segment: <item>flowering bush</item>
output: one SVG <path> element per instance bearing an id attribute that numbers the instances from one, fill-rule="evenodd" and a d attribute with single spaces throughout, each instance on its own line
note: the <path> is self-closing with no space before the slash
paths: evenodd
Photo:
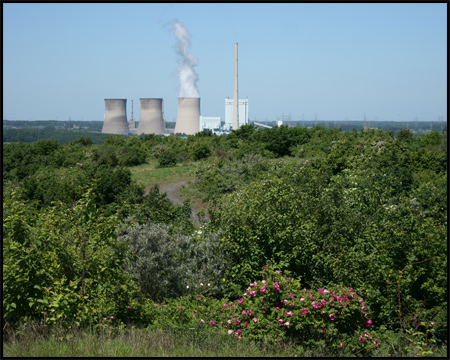
<path id="1" fill-rule="evenodd" d="M 263 278 L 262 282 L 254 282 L 250 284 L 246 291 L 238 301 L 230 302 L 226 306 L 220 304 L 222 314 L 210 319 L 207 314 L 202 314 L 202 318 L 206 321 L 215 320 L 215 326 L 220 326 L 226 334 L 259 342 L 280 342 L 286 337 L 290 337 L 305 345 L 314 345 L 326 340 L 327 344 L 335 347 L 337 352 L 348 352 L 356 355 L 363 350 L 375 347 L 379 344 L 371 329 L 372 322 L 368 308 L 363 299 L 351 287 L 336 287 L 329 289 L 308 290 L 301 288 L 300 281 L 288 277 L 276 270 L 271 266 L 264 266 L 262 273 Z M 364 356 L 369 352 L 364 351 Z"/>

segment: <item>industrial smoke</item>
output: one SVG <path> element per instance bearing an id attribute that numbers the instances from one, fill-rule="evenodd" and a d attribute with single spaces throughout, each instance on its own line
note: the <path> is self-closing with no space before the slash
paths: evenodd
<path id="1" fill-rule="evenodd" d="M 199 93 L 196 85 L 198 78 L 198 76 L 193 68 L 198 65 L 198 59 L 188 52 L 188 48 L 190 47 L 190 35 L 188 31 L 184 26 L 182 22 L 174 23 L 175 35 L 177 40 L 176 49 L 177 54 L 180 56 L 180 64 L 178 68 L 178 74 L 180 82 L 180 88 L 179 97 L 182 98 L 188 97 L 195 98 L 199 97 Z"/>

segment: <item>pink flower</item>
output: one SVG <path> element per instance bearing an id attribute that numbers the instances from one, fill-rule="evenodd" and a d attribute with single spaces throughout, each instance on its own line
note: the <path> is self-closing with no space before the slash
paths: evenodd
<path id="1" fill-rule="evenodd" d="M 235 316 L 233 315 L 230 316 L 233 318 L 235 318 Z"/>
<path id="2" fill-rule="evenodd" d="M 324 293 L 324 289 L 319 289 L 317 290 L 321 293 Z"/>
<path id="3" fill-rule="evenodd" d="M 261 268 L 266 269 L 267 269 L 267 266 L 265 265 Z"/>
<path id="4" fill-rule="evenodd" d="M 227 324 L 231 324 L 231 320 L 226 321 L 229 323 Z"/>
<path id="5" fill-rule="evenodd" d="M 368 327 L 372 324 L 372 320 L 369 319 L 366 323 L 366 327 Z"/>
<path id="6" fill-rule="evenodd" d="M 197 310 L 193 310 L 193 313 L 197 313 Z"/>
<path id="7" fill-rule="evenodd" d="M 286 300 L 284 300 L 282 302 L 284 306 L 288 301 Z"/>
<path id="8" fill-rule="evenodd" d="M 234 309 L 237 307 L 234 305 L 230 306 Z"/>
<path id="9" fill-rule="evenodd" d="M 359 340 L 362 344 L 363 343 L 366 341 L 361 335 L 359 338 Z"/>
<path id="10" fill-rule="evenodd" d="M 342 342 L 339 347 L 342 348 L 343 346 Z"/>
<path id="11" fill-rule="evenodd" d="M 246 321 L 244 324 L 246 326 L 250 325 L 248 324 L 250 323 Z"/>
<path id="12" fill-rule="evenodd" d="M 366 317 L 370 314 L 368 313 L 366 313 L 365 312 L 364 317 Z"/>
<path id="13" fill-rule="evenodd" d="M 305 300 L 304 296 L 301 296 L 300 301 L 304 301 Z"/>
<path id="14" fill-rule="evenodd" d="M 285 326 L 289 326 L 291 324 L 289 322 L 285 322 L 284 324 Z"/>
<path id="15" fill-rule="evenodd" d="M 266 286 L 263 286 L 260 290 L 260 292 L 264 293 L 266 290 Z"/>
<path id="16" fill-rule="evenodd" d="M 353 288 L 349 287 L 348 288 L 349 290 L 353 290 Z"/>
<path id="17" fill-rule="evenodd" d="M 364 302 L 364 299 L 362 297 L 360 300 L 360 303 Z"/>
<path id="18" fill-rule="evenodd" d="M 254 318 L 252 319 L 256 324 L 258 320 L 257 319 L 257 318 Z"/>
<path id="19" fill-rule="evenodd" d="M 242 298 L 238 300 L 239 304 L 242 304 L 244 300 L 243 298 Z"/>
<path id="20" fill-rule="evenodd" d="M 227 307 L 229 305 L 225 303 L 224 302 L 223 307 Z"/>
<path id="21" fill-rule="evenodd" d="M 203 318 L 202 320 L 201 318 L 201 322 L 204 322 Z"/>
<path id="22" fill-rule="evenodd" d="M 380 344 L 378 340 L 376 338 L 375 341 L 372 343 L 377 346 Z"/>
<path id="23" fill-rule="evenodd" d="M 238 329 L 237 332 L 240 333 L 242 332 L 242 329 Z"/>
<path id="24" fill-rule="evenodd" d="M 114 319 L 114 316 L 110 316 L 111 319 Z"/>
<path id="25" fill-rule="evenodd" d="M 290 304 L 290 308 L 292 308 L 296 305 L 293 303 L 292 303 Z"/>
<path id="26" fill-rule="evenodd" d="M 102 319 L 105 321 L 107 321 L 107 318 Z"/>
<path id="27" fill-rule="evenodd" d="M 215 325 L 215 321 L 212 320 L 211 323 L 213 325 Z"/>
<path id="28" fill-rule="evenodd" d="M 303 316 L 304 315 L 309 311 L 308 307 L 305 308 L 300 311 L 300 312 Z"/>
<path id="29" fill-rule="evenodd" d="M 324 333 L 325 331 L 325 329 L 323 328 L 321 328 L 321 332 Z"/>
<path id="30" fill-rule="evenodd" d="M 228 334 L 232 335 L 231 334 L 234 332 L 232 330 L 228 330 Z"/>
<path id="31" fill-rule="evenodd" d="M 245 316 L 243 315 L 246 315 L 246 313 L 244 309 L 241 314 L 241 315 Z"/>
<path id="32" fill-rule="evenodd" d="M 277 273 L 280 273 L 280 271 L 278 270 L 274 271 Z"/>
<path id="33" fill-rule="evenodd" d="M 366 310 L 366 307 L 363 303 L 363 306 L 361 308 L 362 310 Z"/>
<path id="34" fill-rule="evenodd" d="M 236 325 L 240 324 L 240 322 L 241 321 L 237 320 L 234 322 Z"/>
<path id="35" fill-rule="evenodd" d="M 336 316 L 334 314 L 330 314 L 329 316 L 331 321 L 335 320 Z"/>
<path id="36" fill-rule="evenodd" d="M 289 312 L 284 313 L 289 316 L 293 316 L 293 314 L 290 310 Z"/>
<path id="37" fill-rule="evenodd" d="M 177 309 L 180 309 L 181 307 L 182 306 L 177 306 Z"/>
<path id="38" fill-rule="evenodd" d="M 290 293 L 290 298 L 293 299 L 294 298 L 294 294 Z"/>
<path id="39" fill-rule="evenodd" d="M 369 333 L 368 332 L 364 332 L 364 336 L 368 338 L 370 337 Z"/>
<path id="40" fill-rule="evenodd" d="M 321 301 L 322 305 L 326 305 L 327 304 L 326 300 L 322 299 Z"/>
<path id="41" fill-rule="evenodd" d="M 280 318 L 278 321 L 279 324 L 282 324 L 283 322 L 282 318 L 281 320 Z"/>
<path id="42" fill-rule="evenodd" d="M 356 298 L 359 296 L 355 293 L 352 293 L 352 297 Z"/>
<path id="43" fill-rule="evenodd" d="M 125 307 L 128 309 L 131 309 L 131 307 L 129 306 Z"/>
<path id="44" fill-rule="evenodd" d="M 347 292 L 345 292 L 344 295 L 348 296 L 350 294 Z"/>
<path id="45" fill-rule="evenodd" d="M 312 303 L 313 308 L 316 309 L 318 307 L 316 302 L 314 300 Z"/>
<path id="46" fill-rule="evenodd" d="M 155 303 L 154 302 L 154 306 L 157 306 L 159 304 Z"/>
<path id="47" fill-rule="evenodd" d="M 235 336 L 238 337 L 239 335 L 239 333 L 237 332 L 235 332 Z"/>
<path id="48" fill-rule="evenodd" d="M 248 316 L 251 316 L 252 315 L 252 311 L 250 310 L 248 310 L 247 313 Z"/>

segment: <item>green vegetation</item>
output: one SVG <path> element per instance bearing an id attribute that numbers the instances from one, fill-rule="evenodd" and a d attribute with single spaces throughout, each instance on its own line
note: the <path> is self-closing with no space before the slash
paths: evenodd
<path id="1" fill-rule="evenodd" d="M 386 356 L 443 355 L 447 349 L 447 136 L 436 131 L 417 136 L 404 128 L 396 134 L 380 130 L 342 131 L 335 129 L 278 127 L 260 130 L 250 125 L 221 137 L 205 131 L 186 138 L 148 135 L 138 137 L 108 136 L 101 145 L 84 136 L 65 145 L 49 140 L 3 144 L 3 297 L 4 347 L 11 356 L 26 356 L 27 351 L 49 356 L 49 346 L 54 348 L 52 355 L 83 356 L 188 356 L 193 355 L 244 356 L 234 350 L 248 348 L 254 356 Z M 158 187 L 191 179 L 178 193 L 187 200 L 181 205 L 172 204 Z M 208 204 L 209 221 L 199 228 L 189 219 L 193 202 L 198 209 Z M 154 345 L 138 348 L 137 344 L 150 337 L 164 339 Z M 95 338 L 102 344 L 97 353 L 92 347 Z M 65 328 L 69 337 L 60 337 Z M 37 337 L 36 325 L 43 329 Z"/>

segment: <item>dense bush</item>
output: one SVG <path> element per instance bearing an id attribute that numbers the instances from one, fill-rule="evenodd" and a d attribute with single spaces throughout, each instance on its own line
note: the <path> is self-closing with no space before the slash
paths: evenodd
<path id="1" fill-rule="evenodd" d="M 302 278 L 306 287 L 312 288 L 350 282 L 357 289 L 364 288 L 364 297 L 372 304 L 374 320 L 378 325 L 383 323 L 395 328 L 399 328 L 398 307 L 398 279 L 403 268 L 409 264 L 434 259 L 405 269 L 408 274 L 401 283 L 402 311 L 423 308 L 430 312 L 440 311 L 446 313 L 447 263 L 446 220 L 447 202 L 445 185 L 447 171 L 441 166 L 438 173 L 433 172 L 434 182 L 414 187 L 414 169 L 408 161 L 408 150 L 393 141 L 381 144 L 376 138 L 362 143 L 359 155 L 345 157 L 345 152 L 332 152 L 324 158 L 300 163 L 296 170 L 281 178 L 270 177 L 251 183 L 226 197 L 211 213 L 211 228 L 224 230 L 223 247 L 233 257 L 227 274 L 228 294 L 234 296 L 257 275 L 255 270 L 269 260 L 287 268 Z M 436 200 L 434 207 L 428 199 Z"/>
<path id="2" fill-rule="evenodd" d="M 141 225 L 132 219 L 128 219 L 119 231 L 119 240 L 127 244 L 131 255 L 124 263 L 124 269 L 129 273 L 139 286 L 142 296 L 158 301 L 168 298 L 189 294 L 195 287 L 201 283 L 209 284 L 208 291 L 210 295 L 219 296 L 222 292 L 222 280 L 224 276 L 226 263 L 226 256 L 219 247 L 220 235 L 211 233 L 205 236 L 186 236 L 177 231 L 171 231 L 168 225 L 149 223 Z"/>
<path id="3" fill-rule="evenodd" d="M 20 320 L 26 321 L 31 319 L 44 317 L 47 322 L 54 323 L 58 321 L 65 323 L 98 322 L 104 310 L 114 314 L 118 308 L 118 301 L 130 302 L 137 289 L 128 274 L 122 271 L 122 267 L 126 254 L 126 245 L 116 239 L 115 228 L 119 223 L 117 216 L 103 217 L 94 206 L 91 189 L 87 189 L 82 198 L 74 204 L 72 208 L 68 208 L 59 203 L 38 212 L 32 210 L 27 202 L 23 201 L 15 193 L 3 202 L 3 314 L 4 320 L 12 322 Z"/>

